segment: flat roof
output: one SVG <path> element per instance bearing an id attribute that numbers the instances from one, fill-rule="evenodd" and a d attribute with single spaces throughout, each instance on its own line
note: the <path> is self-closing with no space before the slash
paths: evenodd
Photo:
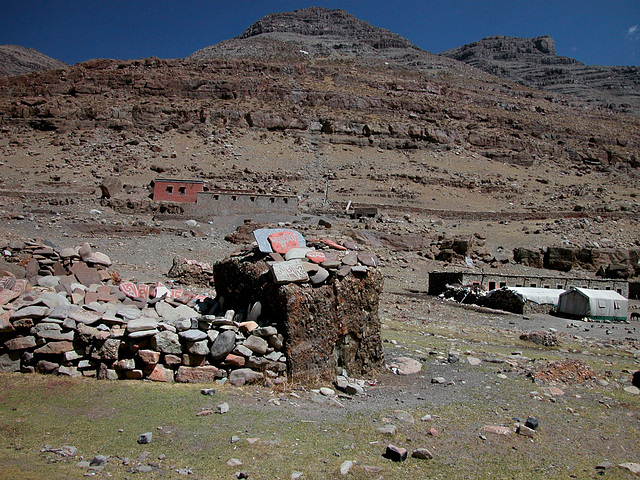
<path id="1" fill-rule="evenodd" d="M 172 179 L 155 179 L 154 182 L 162 182 L 183 183 L 199 183 L 203 184 L 205 182 L 202 180 L 192 180 Z"/>

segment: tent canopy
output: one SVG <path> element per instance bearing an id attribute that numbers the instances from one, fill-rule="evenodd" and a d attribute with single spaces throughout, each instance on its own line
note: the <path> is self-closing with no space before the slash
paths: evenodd
<path id="1" fill-rule="evenodd" d="M 573 287 L 559 296 L 558 313 L 578 317 L 587 317 L 594 320 L 607 321 L 627 321 L 628 300 L 623 296 L 612 290 L 599 290 Z"/>
<path id="2" fill-rule="evenodd" d="M 541 305 L 546 304 L 558 305 L 559 296 L 566 291 L 563 289 L 555 289 L 531 287 L 507 287 L 525 300 L 531 302 Z"/>

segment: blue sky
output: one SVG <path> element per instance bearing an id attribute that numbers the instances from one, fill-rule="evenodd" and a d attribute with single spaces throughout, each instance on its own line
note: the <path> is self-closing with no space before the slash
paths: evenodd
<path id="1" fill-rule="evenodd" d="M 640 65 L 640 0 L 466 0 L 317 0 L 313 1 L 277 0 L 266 1 L 244 0 L 192 0 L 178 1 L 156 0 L 48 0 L 0 0 L 0 44 L 15 44 L 38 50 L 50 56 L 71 64 L 95 58 L 134 59 L 152 56 L 163 58 L 184 57 L 199 49 L 238 35 L 251 24 L 270 12 L 281 12 L 314 6 L 343 9 L 374 26 L 385 28 L 408 39 L 421 48 L 437 53 L 492 35 L 527 37 L 550 35 L 555 41 L 557 54 L 575 58 L 589 65 Z"/>

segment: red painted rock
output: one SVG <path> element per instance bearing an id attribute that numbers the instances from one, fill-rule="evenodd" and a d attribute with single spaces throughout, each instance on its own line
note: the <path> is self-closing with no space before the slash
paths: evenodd
<path id="1" fill-rule="evenodd" d="M 299 248 L 300 246 L 296 233 L 292 231 L 280 231 L 271 234 L 267 237 L 274 252 L 284 254 L 292 248 Z"/>
<path id="2" fill-rule="evenodd" d="M 309 251 L 311 252 L 307 252 L 306 257 L 308 259 L 312 262 L 316 264 L 320 264 L 326 260 L 326 258 L 325 254 L 319 251 Z"/>
<path id="3" fill-rule="evenodd" d="M 139 292 L 137 287 L 134 283 L 130 282 L 122 282 L 119 287 L 121 292 L 131 298 L 136 298 L 139 296 Z"/>
<path id="4" fill-rule="evenodd" d="M 16 280 L 14 277 L 8 276 L 3 276 L 0 280 L 0 290 L 11 289 L 14 285 Z"/>
<path id="5" fill-rule="evenodd" d="M 148 299 L 150 298 L 150 285 L 146 284 L 140 284 L 137 286 L 138 292 L 138 296 L 139 298 Z"/>
<path id="6" fill-rule="evenodd" d="M 331 240 L 327 239 L 321 239 L 321 241 L 330 247 L 337 250 L 347 250 L 345 247 Z"/>
<path id="7" fill-rule="evenodd" d="M 31 288 L 28 283 L 29 282 L 25 279 L 17 279 L 11 289 L 11 291 L 18 293 L 18 295 L 21 295 L 27 291 Z"/>
<path id="8" fill-rule="evenodd" d="M 184 289 L 171 289 L 169 295 L 170 298 L 177 298 L 181 297 L 184 293 Z"/>

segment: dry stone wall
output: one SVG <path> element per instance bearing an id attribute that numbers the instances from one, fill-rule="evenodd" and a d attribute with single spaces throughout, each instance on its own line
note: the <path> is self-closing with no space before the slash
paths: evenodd
<path id="1" fill-rule="evenodd" d="M 4 259 L 0 265 L 0 371 L 56 373 L 61 375 L 95 377 L 102 379 L 145 379 L 167 382 L 209 382 L 225 379 L 236 385 L 252 382 L 283 382 L 286 374 L 287 359 L 283 352 L 283 337 L 273 326 L 257 324 L 258 315 L 224 309 L 224 300 L 196 294 L 185 289 L 170 289 L 159 282 L 152 285 L 120 281 L 107 256 L 93 251 L 87 243 L 79 248 L 61 249 L 32 242 L 14 242 L 3 247 Z"/>
<path id="2" fill-rule="evenodd" d="M 107 256 L 93 250 L 88 243 L 76 248 L 60 248 L 33 242 L 14 242 L 4 245 L 0 265 L 0 371 L 51 373 L 107 379 L 145 379 L 164 382 L 201 382 L 228 381 L 236 386 L 257 382 L 271 384 L 282 383 L 289 376 L 299 380 L 333 377 L 337 374 L 367 374 L 384 368 L 377 306 L 383 283 L 374 254 L 360 251 L 350 241 L 339 244 L 327 239 L 308 243 L 298 232 L 279 229 L 258 229 L 255 242 L 212 267 L 217 294 L 209 296 L 181 288 L 169 288 L 162 283 L 148 284 L 121 280 Z M 210 284 L 211 265 L 177 258 L 172 269 L 205 285 Z"/>

